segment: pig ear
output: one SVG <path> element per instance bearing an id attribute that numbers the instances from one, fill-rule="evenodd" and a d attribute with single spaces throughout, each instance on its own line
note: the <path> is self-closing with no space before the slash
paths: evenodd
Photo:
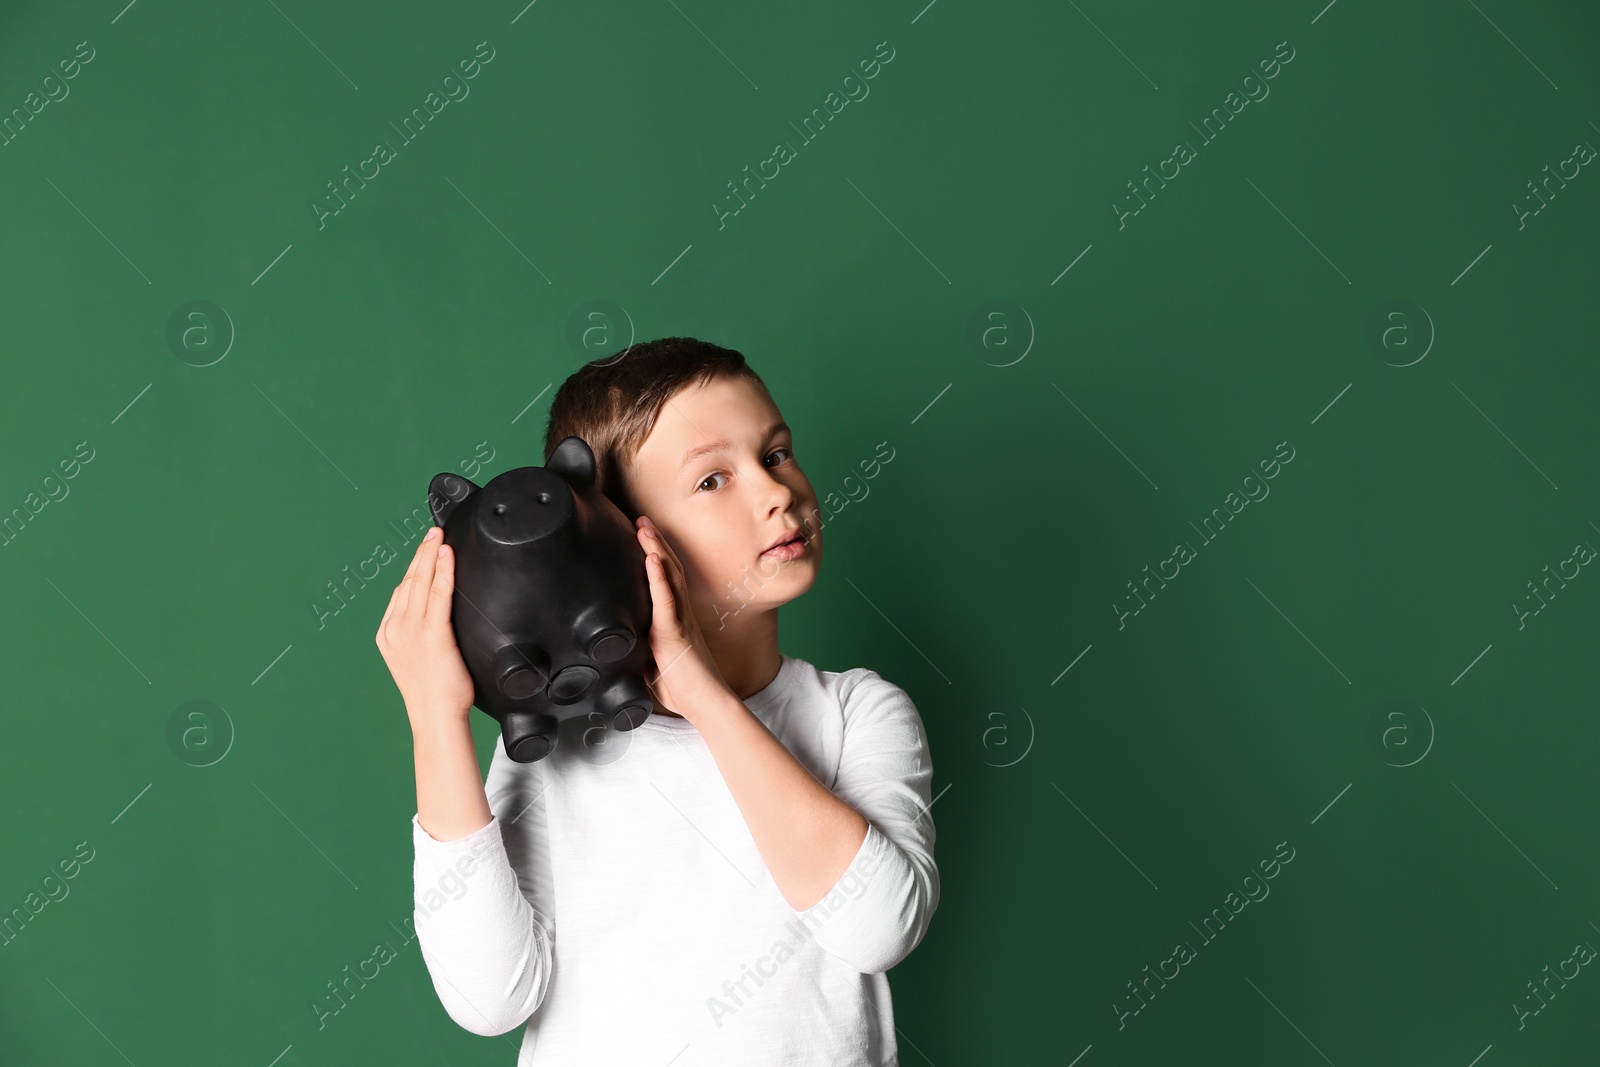
<path id="1" fill-rule="evenodd" d="M 428 503 L 434 523 L 442 529 L 450 516 L 458 506 L 480 487 L 470 480 L 453 473 L 445 472 L 435 476 L 430 483 L 428 495 Z"/>
<path id="2" fill-rule="evenodd" d="M 560 475 L 576 490 L 585 490 L 596 483 L 596 463 L 592 450 L 580 436 L 569 436 L 560 442 L 552 452 L 546 463 L 545 468 Z"/>

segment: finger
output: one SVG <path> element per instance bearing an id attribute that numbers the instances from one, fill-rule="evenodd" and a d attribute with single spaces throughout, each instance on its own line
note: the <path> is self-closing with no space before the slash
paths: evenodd
<path id="1" fill-rule="evenodd" d="M 645 547 L 647 554 L 653 553 L 657 555 L 662 576 L 672 603 L 672 618 L 673 632 L 687 637 L 689 630 L 686 622 L 678 617 L 678 606 L 689 602 L 688 586 L 686 570 L 658 527 L 645 518 L 646 529 L 641 532 L 646 540 Z"/>
<path id="2" fill-rule="evenodd" d="M 407 575 L 408 591 L 405 612 L 408 618 L 419 619 L 425 616 L 429 589 L 432 583 L 438 556 L 438 547 L 443 538 L 436 534 L 426 538 L 413 562 L 413 570 Z"/>
<path id="3" fill-rule="evenodd" d="M 688 603 L 688 587 L 686 570 L 670 546 L 664 544 L 663 539 L 663 546 L 665 550 L 662 554 L 663 570 L 675 603 Z"/>
<path id="4" fill-rule="evenodd" d="M 657 547 L 665 557 L 676 560 L 675 552 L 665 535 L 654 523 L 648 521 L 648 533 Z"/>
<path id="5" fill-rule="evenodd" d="M 437 527 L 431 527 L 425 533 L 423 541 L 419 545 L 397 590 L 399 594 L 396 605 L 397 610 L 401 617 L 405 615 L 409 602 L 409 594 L 415 576 L 426 551 L 436 545 Z"/>
<path id="6" fill-rule="evenodd" d="M 647 578 L 652 601 L 652 613 L 656 620 L 660 619 L 667 600 L 671 595 L 671 590 L 664 585 L 659 557 L 654 551 L 647 551 L 645 558 Z"/>
<path id="7" fill-rule="evenodd" d="M 646 559 L 654 610 L 652 626 L 675 638 L 682 638 L 683 631 L 678 615 L 678 598 L 671 584 L 659 552 L 651 552 Z"/>
<path id="8" fill-rule="evenodd" d="M 641 531 L 642 543 L 647 553 L 653 551 L 659 553 L 665 562 L 669 574 L 675 570 L 682 574 L 682 566 L 675 553 L 659 530 L 653 523 L 649 523 L 646 528 Z"/>
<path id="9" fill-rule="evenodd" d="M 435 568 L 426 605 L 425 616 L 430 619 L 442 616 L 448 624 L 452 604 L 454 565 L 454 552 L 441 542 L 436 558 Z"/>
<path id="10" fill-rule="evenodd" d="M 416 573 L 420 564 L 424 557 L 426 549 L 433 545 L 435 551 L 440 532 L 438 527 L 432 526 L 425 532 L 423 540 L 419 544 L 407 569 L 406 576 L 411 576 Z"/>
<path id="11" fill-rule="evenodd" d="M 647 551 L 645 558 L 647 577 L 652 606 L 652 628 L 660 626 L 668 611 L 671 593 L 664 583 L 660 569 L 659 556 L 652 551 Z"/>

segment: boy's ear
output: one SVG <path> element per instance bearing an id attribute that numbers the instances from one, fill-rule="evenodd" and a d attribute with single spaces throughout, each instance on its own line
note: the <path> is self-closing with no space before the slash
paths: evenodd
<path id="1" fill-rule="evenodd" d="M 596 480 L 596 461 L 591 449 L 581 437 L 573 435 L 563 439 L 552 452 L 544 467 L 560 475 L 576 490 L 584 490 L 594 485 Z"/>

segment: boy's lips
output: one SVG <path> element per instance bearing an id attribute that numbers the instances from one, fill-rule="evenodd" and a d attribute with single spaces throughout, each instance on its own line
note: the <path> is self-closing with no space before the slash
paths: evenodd
<path id="1" fill-rule="evenodd" d="M 804 553 L 809 547 L 808 540 L 804 528 L 797 528 L 787 532 L 777 541 L 760 554 L 764 557 L 769 556 L 784 560 L 796 558 Z"/>
<path id="2" fill-rule="evenodd" d="M 795 560 L 809 550 L 806 540 L 798 538 L 793 538 L 765 551 L 761 554 L 763 558 L 771 558 L 781 561 Z"/>

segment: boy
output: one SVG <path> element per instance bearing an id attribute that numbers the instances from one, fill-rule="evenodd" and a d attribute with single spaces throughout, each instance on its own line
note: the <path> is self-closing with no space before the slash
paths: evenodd
<path id="1" fill-rule="evenodd" d="M 544 452 L 569 435 L 583 436 L 595 454 L 600 487 L 636 525 L 651 587 L 652 687 L 659 710 L 632 732 L 566 730 L 550 755 L 532 764 L 514 764 L 497 742 L 487 778 L 481 780 L 469 724 L 474 689 L 450 629 L 453 555 L 431 528 L 383 615 L 376 641 L 404 698 L 413 733 L 418 803 L 412 826 L 417 939 L 438 995 L 451 1018 L 473 1034 L 502 1035 L 526 1022 L 519 1050 L 531 1067 L 798 1064 L 875 1067 L 898 1063 L 887 972 L 921 941 L 938 902 L 927 739 L 918 712 L 905 692 L 866 668 L 829 673 L 778 651 L 778 607 L 811 588 L 822 560 L 821 512 L 771 395 L 740 353 L 689 338 L 665 338 L 583 366 L 564 383 L 552 403 Z"/>

